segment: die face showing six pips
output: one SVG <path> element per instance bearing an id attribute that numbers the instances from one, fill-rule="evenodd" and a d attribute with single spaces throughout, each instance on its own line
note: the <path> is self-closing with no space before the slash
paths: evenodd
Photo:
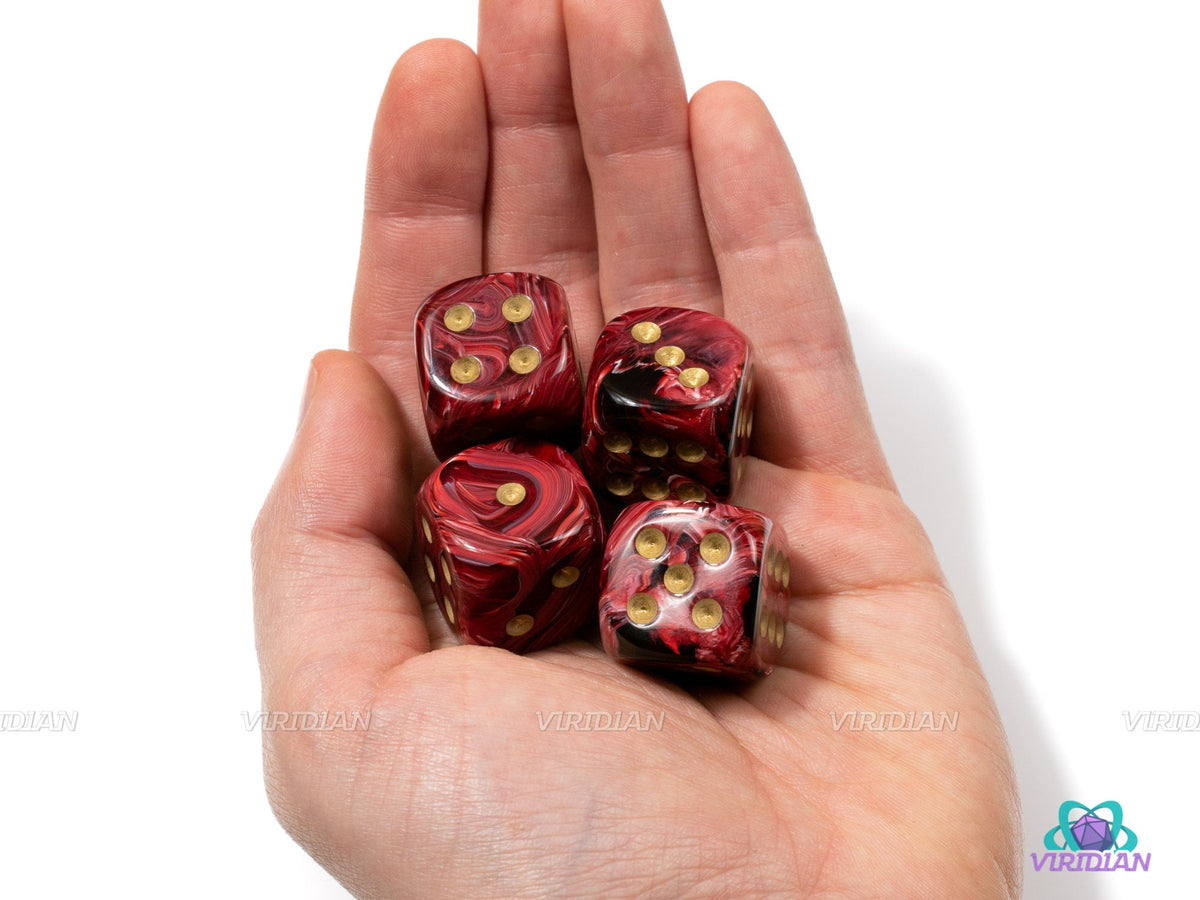
<path id="1" fill-rule="evenodd" d="M 605 550 L 600 597 L 600 627 L 605 650 L 619 661 L 640 666 L 742 677 L 767 674 L 775 664 L 784 642 L 791 572 L 787 539 L 769 519 L 754 511 L 726 504 L 662 501 L 637 503 L 624 510 L 615 522 Z"/>
<path id="2" fill-rule="evenodd" d="M 540 437 L 571 447 L 578 445 L 582 402 L 582 378 L 570 328 L 570 315 L 563 290 L 557 282 L 537 274 L 508 272 L 465 279 L 438 290 L 423 303 L 416 316 L 416 345 L 426 424 L 435 453 L 442 459 L 470 446 L 511 436 Z"/>
<path id="3" fill-rule="evenodd" d="M 416 502 L 417 541 L 438 605 L 450 626 L 466 641 L 524 653 L 567 640 L 595 615 L 595 600 L 604 535 L 595 500 L 577 464 L 562 448 L 548 442 L 511 439 L 468 449 L 446 461 L 425 480 Z"/>
<path id="4" fill-rule="evenodd" d="M 755 400 L 750 346 L 744 335 L 724 318 L 699 311 L 668 307 L 650 307 L 629 312 L 609 322 L 600 336 L 585 389 L 583 447 L 584 468 L 599 494 L 617 503 L 667 499 L 689 501 L 727 498 L 735 487 L 749 442 Z"/>

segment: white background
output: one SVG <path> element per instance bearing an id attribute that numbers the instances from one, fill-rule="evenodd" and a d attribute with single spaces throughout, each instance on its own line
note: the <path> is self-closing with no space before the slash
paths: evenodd
<path id="1" fill-rule="evenodd" d="M 131 897 L 346 897 L 275 824 L 262 793 L 258 738 L 241 716 L 260 705 L 250 615 L 248 529 L 290 439 L 311 353 L 344 344 L 358 239 L 365 154 L 377 98 L 395 56 L 426 36 L 475 37 L 472 2 L 212 4 L 8 4 L 0 18 L 0 513 L 0 709 L 79 711 L 75 733 L 0 734 L 0 895 L 18 897 L 85 897 L 108 885 Z M 1027 897 L 1172 898 L 1193 895 L 1200 734 L 1127 731 L 1122 711 L 1198 709 L 1196 395 L 1200 225 L 1197 20 L 1190 3 L 806 3 L 668 1 L 690 91 L 721 77 L 748 82 L 768 100 L 797 158 L 848 313 L 873 412 L 903 492 L 935 538 L 1010 731 L 1025 805 Z M 1149 874 L 1033 874 L 1028 860 L 1065 800 L 1118 800 L 1153 863 Z"/>

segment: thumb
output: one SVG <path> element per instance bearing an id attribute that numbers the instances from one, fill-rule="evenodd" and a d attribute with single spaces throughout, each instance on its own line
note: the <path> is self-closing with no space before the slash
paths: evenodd
<path id="1" fill-rule="evenodd" d="M 309 709 L 337 697 L 358 696 L 389 669 L 430 648 L 419 602 L 400 563 L 411 544 L 412 497 L 408 438 L 393 394 L 375 370 L 357 354 L 330 350 L 314 357 L 301 421 L 292 446 L 255 525 L 252 544 L 256 637 L 268 709 Z"/>

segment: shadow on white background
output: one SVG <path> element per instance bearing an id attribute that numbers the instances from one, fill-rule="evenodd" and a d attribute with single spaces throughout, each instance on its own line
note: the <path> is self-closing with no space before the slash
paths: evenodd
<path id="1" fill-rule="evenodd" d="M 1004 614 L 1004 601 L 990 589 L 979 535 L 982 516 L 971 474 L 963 416 L 955 409 L 953 396 L 934 369 L 917 359 L 907 358 L 864 318 L 850 316 L 855 349 L 875 425 L 902 496 L 919 517 L 934 544 L 965 621 L 1002 716 L 1013 753 L 1023 810 L 1024 838 L 1022 865 L 1025 872 L 1024 900 L 1107 900 L 1113 896 L 1093 877 L 1062 873 L 1048 878 L 1031 874 L 1028 853 L 1041 850 L 1044 831 L 1040 810 L 1056 807 L 1071 794 L 1064 761 L 1056 757 L 1036 694 L 1002 646 L 995 621 Z"/>

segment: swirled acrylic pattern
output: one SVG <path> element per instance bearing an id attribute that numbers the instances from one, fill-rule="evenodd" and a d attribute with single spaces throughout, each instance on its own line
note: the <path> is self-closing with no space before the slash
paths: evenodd
<path id="1" fill-rule="evenodd" d="M 788 618 L 788 588 L 791 566 L 789 545 L 781 530 L 761 513 L 727 504 L 665 501 L 636 503 L 624 510 L 613 525 L 604 556 L 600 601 L 601 636 L 607 653 L 620 661 L 634 665 L 743 677 L 770 673 L 783 646 Z"/>
<path id="2" fill-rule="evenodd" d="M 466 447 L 511 436 L 535 436 L 573 447 L 578 445 L 582 404 L 582 377 L 571 333 L 569 309 L 562 286 L 549 278 L 531 273 L 509 272 L 469 278 L 442 288 L 426 299 L 416 315 L 415 330 L 420 381 L 426 425 L 435 452 L 441 460 Z"/>
<path id="3" fill-rule="evenodd" d="M 427 478 L 417 496 L 417 537 L 438 605 L 450 626 L 468 642 L 526 652 L 567 640 L 593 615 L 604 535 L 596 502 L 577 464 L 561 447 L 544 441 L 509 439 L 468 449 L 446 461 Z"/>
<path id="4" fill-rule="evenodd" d="M 618 316 L 605 327 L 599 339 L 585 389 L 583 450 L 584 468 L 598 493 L 612 502 L 624 503 L 663 498 L 661 483 L 671 486 L 670 499 L 696 499 L 695 484 L 703 488 L 705 499 L 725 499 L 731 494 L 741 473 L 740 462 L 748 449 L 754 406 L 750 346 L 744 335 L 724 318 L 699 311 L 669 307 L 647 307 Z M 675 484 L 686 485 L 684 494 L 674 493 Z"/>

